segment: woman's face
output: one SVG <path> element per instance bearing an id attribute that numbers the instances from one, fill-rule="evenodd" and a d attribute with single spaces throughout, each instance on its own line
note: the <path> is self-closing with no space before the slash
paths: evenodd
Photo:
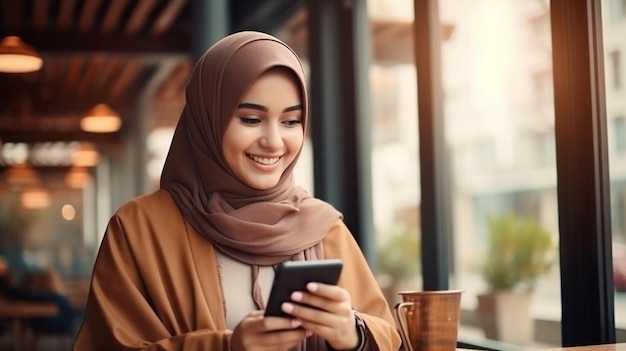
<path id="1" fill-rule="evenodd" d="M 225 158 L 229 166 L 241 181 L 253 188 L 260 190 L 266 190 L 276 186 L 285 169 L 294 161 L 303 143 L 304 133 L 302 123 L 302 105 L 298 85 L 289 73 L 278 69 L 273 69 L 260 76 L 249 88 L 243 96 L 230 121 L 223 136 L 222 145 Z"/>

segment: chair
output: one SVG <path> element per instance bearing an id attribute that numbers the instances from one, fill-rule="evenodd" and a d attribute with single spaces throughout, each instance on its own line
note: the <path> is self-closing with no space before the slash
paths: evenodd
<path id="1" fill-rule="evenodd" d="M 34 318 L 29 321 L 29 328 L 33 335 L 33 351 L 39 350 L 41 339 L 45 337 L 51 337 L 55 340 L 56 344 L 55 350 L 70 350 L 84 313 L 83 309 L 75 307 L 66 295 L 55 293 L 49 294 L 41 294 L 37 297 L 38 301 L 50 301 L 55 303 L 59 310 L 59 315 L 54 317 L 38 318 Z"/>

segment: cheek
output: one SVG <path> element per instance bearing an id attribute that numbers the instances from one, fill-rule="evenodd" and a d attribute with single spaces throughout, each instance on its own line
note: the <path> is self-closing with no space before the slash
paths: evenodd
<path id="1" fill-rule="evenodd" d="M 245 150 L 245 146 L 243 142 L 244 138 L 234 136 L 240 133 L 231 129 L 224 135 L 222 146 L 223 153 L 228 166 L 232 169 L 237 165 Z"/>
<path id="2" fill-rule="evenodd" d="M 236 168 L 237 162 L 235 154 L 230 147 L 225 145 L 224 149 L 223 147 L 223 152 L 226 163 L 229 168 L 234 171 Z"/>
<path id="3" fill-rule="evenodd" d="M 299 152 L 303 145 L 304 140 L 304 136 L 302 132 L 298 132 L 300 133 L 293 133 L 293 135 L 290 135 L 286 140 L 287 145 L 288 143 L 288 148 L 293 157 Z"/>

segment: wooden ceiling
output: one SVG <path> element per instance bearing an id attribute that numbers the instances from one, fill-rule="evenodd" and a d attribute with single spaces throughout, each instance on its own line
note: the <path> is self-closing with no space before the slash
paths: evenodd
<path id="1" fill-rule="evenodd" d="M 24 74 L 0 73 L 0 138 L 5 142 L 22 142 L 118 138 L 120 133 L 111 135 L 88 135 L 80 131 L 79 122 L 83 114 L 97 103 L 107 103 L 122 115 L 125 129 L 132 125 L 140 99 L 153 92 L 156 104 L 153 109 L 155 124 L 171 124 L 180 110 L 183 86 L 191 68 L 189 53 L 189 5 L 187 0 L 145 0 L 139 1 L 117 0 L 3 0 L 0 10 L 0 32 L 2 36 L 17 35 L 43 55 L 44 65 L 40 71 Z"/>
<path id="2" fill-rule="evenodd" d="M 117 143 L 135 126 L 142 112 L 138 108 L 148 106 L 150 128 L 175 125 L 184 104 L 184 87 L 192 68 L 191 47 L 191 20 L 192 2 L 210 0 L 0 0 L 0 39 L 10 35 L 16 35 L 41 53 L 44 61 L 42 70 L 31 73 L 0 73 L 0 142 L 27 142 L 87 140 L 98 143 Z M 284 39 L 302 55 L 306 57 L 306 15 L 301 1 L 287 0 L 229 0 L 230 30 L 255 29 L 271 32 L 280 29 L 267 26 L 284 24 L 280 32 L 285 34 Z M 411 23 L 378 22 L 372 24 L 374 60 L 380 62 L 412 62 Z M 79 126 L 80 119 L 90 108 L 99 103 L 106 103 L 123 116 L 123 127 L 120 132 L 111 134 L 94 134 L 82 132 Z"/>
<path id="3" fill-rule="evenodd" d="M 31 73 L 0 73 L 0 138 L 2 142 L 28 142 L 86 140 L 101 142 L 117 142 L 138 121 L 140 101 L 149 101 L 150 128 L 175 125 L 184 102 L 184 87 L 192 67 L 190 35 L 191 29 L 191 2 L 204 0 L 0 0 L 0 39 L 15 34 L 42 54 L 44 62 L 42 70 Z M 229 1 L 231 17 L 230 21 L 233 31 L 242 26 L 255 26 L 256 14 L 263 13 L 266 21 L 274 16 L 287 16 L 297 2 L 280 0 L 261 2 L 249 0 Z M 123 116 L 123 129 L 113 134 L 90 134 L 80 131 L 79 122 L 84 113 L 97 103 L 106 103 Z"/>

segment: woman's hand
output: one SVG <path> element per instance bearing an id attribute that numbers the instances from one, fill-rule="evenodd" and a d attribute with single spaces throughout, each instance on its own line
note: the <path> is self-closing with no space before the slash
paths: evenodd
<path id="1" fill-rule="evenodd" d="M 318 283 L 308 283 L 306 292 L 293 292 L 291 298 L 295 303 L 286 302 L 281 306 L 283 311 L 295 317 L 301 324 L 303 328 L 323 338 L 336 350 L 348 350 L 356 348 L 359 344 L 359 337 L 352 308 L 350 295 L 348 291 L 338 286 Z M 299 305 L 302 303 L 310 306 Z"/>
<path id="2" fill-rule="evenodd" d="M 302 340 L 311 335 L 311 333 L 302 328 L 300 322 L 294 319 L 278 317 L 264 317 L 263 311 L 253 311 L 243 319 L 235 328 L 231 337 L 231 351 L 285 351 L 299 344 Z"/>

